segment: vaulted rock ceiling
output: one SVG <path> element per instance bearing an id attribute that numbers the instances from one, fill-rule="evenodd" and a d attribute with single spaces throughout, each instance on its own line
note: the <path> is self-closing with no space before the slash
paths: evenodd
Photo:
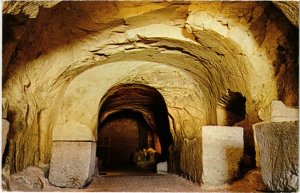
<path id="1" fill-rule="evenodd" d="M 124 83 L 129 84 L 137 83 L 150 86 L 158 90 L 164 98 L 169 115 L 172 136 L 174 141 L 172 148 L 180 153 L 180 163 L 178 167 L 190 176 L 198 176 L 199 168 L 195 166 L 199 158 L 196 148 L 201 140 L 200 128 L 204 125 L 213 125 L 217 123 L 216 107 L 220 99 L 228 89 L 240 93 L 246 97 L 246 119 L 241 124 L 245 129 L 246 151 L 253 152 L 252 124 L 260 120 L 258 114 L 275 99 L 283 100 L 287 105 L 298 105 L 298 66 L 297 61 L 298 47 L 298 17 L 290 17 L 289 11 L 299 11 L 293 4 L 274 3 L 287 15 L 288 19 L 270 2 L 94 2 L 5 2 L 3 7 L 4 21 L 3 63 L 3 96 L 9 100 L 9 119 L 11 123 L 9 155 L 7 159 L 13 169 L 18 171 L 29 165 L 50 163 L 51 141 L 63 137 L 73 139 L 87 139 L 96 140 L 99 109 L 101 99 L 111 87 Z M 73 127 L 80 127 L 82 132 L 67 135 Z M 190 151 L 195 148 L 195 152 Z"/>

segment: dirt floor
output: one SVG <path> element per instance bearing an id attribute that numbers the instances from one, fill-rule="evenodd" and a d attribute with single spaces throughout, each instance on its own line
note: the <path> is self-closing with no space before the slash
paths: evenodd
<path id="1" fill-rule="evenodd" d="M 83 189 L 59 188 L 51 186 L 44 189 L 44 191 L 81 192 L 261 192 L 266 189 L 262 183 L 259 172 L 258 170 L 254 170 L 246 174 L 244 178 L 231 184 L 227 184 L 222 186 L 214 187 L 205 187 L 177 175 L 173 174 L 157 174 L 151 171 L 147 170 L 141 170 L 126 168 L 119 169 L 113 168 L 103 170 L 98 176 L 94 176 L 93 181 Z"/>

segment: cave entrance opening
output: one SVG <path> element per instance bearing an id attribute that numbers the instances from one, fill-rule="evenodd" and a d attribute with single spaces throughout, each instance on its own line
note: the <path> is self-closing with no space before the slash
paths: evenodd
<path id="1" fill-rule="evenodd" d="M 220 98 L 218 103 L 217 110 L 217 117 L 218 125 L 223 125 L 232 126 L 237 123 L 244 120 L 245 119 L 246 111 L 246 97 L 245 97 L 239 92 L 234 92 L 229 89 L 227 89 L 226 93 Z"/>
<path id="2" fill-rule="evenodd" d="M 156 164 L 160 162 L 168 161 L 169 155 L 169 147 L 173 142 L 170 130 L 167 107 L 163 97 L 155 88 L 140 84 L 123 84 L 111 87 L 101 100 L 100 106 L 98 125 L 98 135 L 96 155 L 97 155 L 100 174 L 107 174 L 106 171 L 113 172 L 127 171 L 127 174 L 133 172 L 152 173 L 156 171 Z"/>

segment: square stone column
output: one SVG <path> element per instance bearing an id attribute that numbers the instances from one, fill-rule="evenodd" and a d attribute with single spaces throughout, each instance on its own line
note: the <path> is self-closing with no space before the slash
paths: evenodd
<path id="1" fill-rule="evenodd" d="M 230 182 L 233 178 L 237 176 L 239 171 L 239 164 L 242 158 L 244 149 L 243 132 L 243 127 L 219 126 L 202 126 L 202 158 L 203 166 L 202 181 L 204 185 L 221 185 Z"/>
<path id="2" fill-rule="evenodd" d="M 298 121 L 292 121 L 290 122 L 275 122 L 269 123 L 265 122 L 254 125 L 255 131 L 256 144 L 258 147 L 256 149 L 260 155 L 259 163 L 260 161 L 261 172 L 264 183 L 268 186 L 270 190 L 275 191 L 297 191 L 299 186 L 298 157 L 298 138 L 299 132 Z"/>
<path id="3" fill-rule="evenodd" d="M 86 184 L 90 182 L 94 173 L 95 168 L 96 148 L 96 142 L 68 141 L 54 141 L 52 148 L 52 154 L 50 166 L 49 180 L 52 185 L 60 187 L 77 188 L 83 188 Z"/>

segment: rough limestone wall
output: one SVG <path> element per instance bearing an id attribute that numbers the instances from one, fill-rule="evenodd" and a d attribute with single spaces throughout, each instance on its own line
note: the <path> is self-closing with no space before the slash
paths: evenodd
<path id="1" fill-rule="evenodd" d="M 289 20 L 291 23 L 297 27 L 299 27 L 299 2 L 297 1 L 273 1 L 273 4 L 280 9 Z"/>
<path id="2" fill-rule="evenodd" d="M 135 83 L 144 84 L 155 88 L 161 93 L 164 98 L 171 116 L 176 120 L 174 127 L 178 130 L 172 131 L 173 136 L 184 138 L 194 136 L 194 132 L 200 125 L 204 125 L 210 123 L 206 118 L 208 113 L 205 104 L 204 97 L 194 80 L 179 69 L 161 64 L 151 62 L 139 61 L 124 61 L 101 65 L 90 69 L 77 76 L 70 84 L 66 90 L 61 102 L 58 119 L 54 129 L 59 129 L 62 134 L 64 132 L 69 133 L 71 128 L 63 127 L 69 122 L 77 122 L 92 129 L 93 136 L 97 136 L 98 116 L 100 108 L 100 100 L 109 89 L 114 86 L 121 83 Z"/>
<path id="3" fill-rule="evenodd" d="M 29 18 L 36 18 L 39 12 L 39 9 L 44 8 L 50 8 L 56 5 L 60 1 L 50 1 L 44 2 L 42 1 L 38 2 L 28 1 L 30 2 L 22 1 L 5 1 L 7 2 L 3 2 L 3 13 L 6 14 L 12 14 L 16 15 L 22 13 L 26 15 L 28 15 Z"/>
<path id="4" fill-rule="evenodd" d="M 251 74 L 256 74 L 256 76 L 250 76 L 249 89 L 253 98 L 247 100 L 247 105 L 252 105 L 255 111 L 263 107 L 274 98 L 278 97 L 278 93 L 287 86 L 287 84 L 279 88 L 277 81 L 274 81 L 274 68 L 276 65 L 291 66 L 290 62 L 295 66 L 296 62 L 294 59 L 296 53 L 291 53 L 287 54 L 287 60 L 293 60 L 285 63 L 277 60 L 281 58 L 278 52 L 279 47 L 283 46 L 288 52 L 293 52 L 294 48 L 292 43 L 286 43 L 289 39 L 287 34 L 292 32 L 293 28 L 281 14 L 275 11 L 272 5 L 267 3 L 255 2 L 233 3 L 208 2 L 198 6 L 196 2 L 189 7 L 190 14 L 187 20 L 187 28 L 190 28 L 190 31 L 203 30 L 197 33 L 199 37 L 206 31 L 213 30 L 224 37 L 232 40 L 239 45 L 244 52 L 239 53 L 243 55 L 251 62 Z M 295 95 L 292 93 L 297 93 L 297 89 L 291 88 L 287 91 L 283 91 L 287 95 Z M 293 83 L 289 82 L 290 85 L 297 85 L 295 76 L 292 77 Z M 295 97 L 291 100 L 296 103 L 298 97 Z M 283 79 L 283 75 L 279 75 L 276 79 Z M 285 100 L 286 97 L 281 97 L 281 100 Z M 265 63 L 270 65 L 261 65 Z M 291 67 L 284 67 L 290 69 Z M 250 101 L 253 105 L 249 104 Z M 285 45 L 282 45 L 284 41 Z"/>
<path id="5" fill-rule="evenodd" d="M 239 54 L 244 55 L 251 65 L 250 74 L 247 85 L 249 86 L 250 96 L 246 96 L 247 99 L 246 104 L 247 112 L 246 119 L 239 125 L 245 128 L 245 136 L 244 140 L 249 143 L 245 143 L 245 148 L 253 152 L 253 137 L 251 128 L 248 127 L 259 120 L 257 116 L 257 111 L 264 108 L 270 104 L 273 99 L 277 98 L 284 101 L 287 104 L 294 106 L 298 105 L 298 73 L 297 56 L 298 51 L 297 44 L 293 41 L 298 40 L 297 31 L 287 20 L 284 16 L 269 3 L 255 2 L 243 2 L 242 4 L 237 2 L 226 3 L 214 2 L 206 2 L 199 6 L 194 2 L 189 8 L 190 13 L 188 18 L 186 27 L 188 32 L 193 32 L 198 39 L 205 40 L 207 34 L 214 34 L 209 32 L 212 30 L 238 44 L 241 49 Z M 208 48 L 212 47 L 209 44 Z"/>
<path id="6" fill-rule="evenodd" d="M 200 134 L 201 125 L 211 124 L 207 117 L 216 115 L 209 114 L 205 101 L 206 97 L 204 97 L 195 80 L 179 69 L 174 67 L 151 62 L 139 61 L 124 61 L 98 66 L 88 70 L 77 76 L 71 83 L 65 93 L 59 113 L 61 115 L 58 119 L 57 125 L 53 129 L 68 133 L 72 132 L 68 126 L 67 122 L 78 122 L 92 128 L 95 136 L 97 131 L 97 122 L 99 110 L 99 104 L 101 99 L 108 89 L 117 84 L 124 83 L 139 83 L 151 86 L 157 89 L 163 96 L 167 105 L 169 115 L 175 120 L 171 123 L 171 133 L 173 137 L 175 147 L 181 149 L 181 142 L 183 138 L 197 140 L 199 145 L 201 141 Z M 201 153 L 196 150 L 192 153 L 199 156 L 191 159 L 187 156 L 180 153 L 175 164 L 182 162 L 188 163 L 192 160 L 195 162 L 201 163 L 200 157 Z M 194 167 L 196 171 L 202 167 Z M 181 162 L 180 157 L 183 157 Z M 114 72 L 113 74 L 109 72 Z"/>
<path id="7" fill-rule="evenodd" d="M 247 115 L 249 119 L 249 125 L 257 120 L 256 115 L 257 110 L 265 106 L 273 99 L 277 99 L 277 91 L 284 88 L 276 88 L 276 81 L 281 78 L 274 79 L 273 64 L 279 57 L 276 49 L 280 44 L 279 39 L 285 43 L 282 47 L 292 49 L 285 35 L 290 30 L 288 22 L 284 21 L 279 13 L 270 9 L 270 4 L 266 3 L 246 2 L 240 3 L 236 2 L 228 3 L 217 2 L 207 3 L 202 2 L 178 5 L 171 5 L 171 3 L 115 2 L 61 2 L 51 9 L 41 10 L 37 18 L 29 24 L 27 30 L 18 44 L 18 49 L 14 58 L 9 65 L 7 80 L 3 87 L 3 95 L 9 99 L 9 117 L 12 127 L 10 146 L 10 161 L 15 170 L 20 170 L 26 166 L 40 163 L 49 163 L 53 129 L 60 114 L 61 100 L 70 82 L 78 75 L 88 69 L 102 64 L 125 60 L 157 62 L 174 66 L 188 72 L 198 85 L 204 97 L 201 101 L 205 107 L 207 117 L 198 121 L 215 123 L 214 112 L 218 99 L 227 88 L 240 92 L 247 96 Z M 193 141 L 198 132 L 194 131 L 186 137 L 178 137 L 178 142 L 187 156 L 181 156 L 182 170 L 192 176 L 199 175 L 192 165 L 197 165 L 195 153 L 188 153 L 193 145 Z M 294 86 L 284 92 L 283 99 L 295 92 Z M 175 127 L 177 136 L 184 132 L 183 127 Z M 286 68 L 294 67 L 295 61 L 290 60 Z M 175 123 L 181 118 L 173 117 Z M 295 96 L 288 100 L 294 102 Z M 286 58 L 293 54 L 288 52 Z M 190 166 L 186 163 L 195 163 Z"/>

